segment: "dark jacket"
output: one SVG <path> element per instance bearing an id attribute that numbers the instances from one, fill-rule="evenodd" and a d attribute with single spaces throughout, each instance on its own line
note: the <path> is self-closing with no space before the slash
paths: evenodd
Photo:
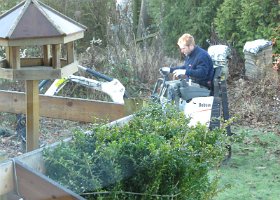
<path id="1" fill-rule="evenodd" d="M 211 83 L 214 76 L 214 71 L 213 64 L 212 60 L 207 51 L 198 46 L 195 46 L 194 50 L 187 56 L 185 58 L 184 65 L 171 68 L 171 74 L 174 70 L 179 69 L 186 69 L 186 76 L 191 77 L 192 81 L 193 81 L 199 84 L 207 87 L 211 86 L 212 83 Z"/>

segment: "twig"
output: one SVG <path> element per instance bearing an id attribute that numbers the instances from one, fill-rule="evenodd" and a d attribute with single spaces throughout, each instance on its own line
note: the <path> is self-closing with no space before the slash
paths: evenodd
<path id="1" fill-rule="evenodd" d="M 117 191 L 112 192 L 108 191 L 103 191 L 105 192 L 98 192 L 86 193 L 82 193 L 82 195 L 92 195 L 107 194 L 115 193 L 118 194 L 125 194 L 132 195 L 145 196 L 160 197 L 172 198 L 176 197 L 180 195 L 180 193 L 179 193 L 172 195 L 161 195 L 155 194 L 139 193 L 133 192 Z"/>

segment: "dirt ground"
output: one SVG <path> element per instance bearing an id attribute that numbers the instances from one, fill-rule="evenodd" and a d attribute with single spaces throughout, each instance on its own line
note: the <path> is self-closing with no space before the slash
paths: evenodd
<path id="1" fill-rule="evenodd" d="M 0 160 L 13 157 L 18 156 L 24 153 L 25 151 L 24 143 L 21 138 L 17 132 L 17 115 L 9 113 L 0 113 Z M 67 120 L 55 119 L 40 117 L 40 136 L 39 141 L 40 147 L 65 139 L 72 136 L 73 132 L 76 130 L 87 130 L 92 125 L 88 123 L 75 122 Z M 13 82 L 8 81 L 4 80 L 1 82 L 0 80 L 1 90 L 19 91 L 22 92 L 24 91 L 24 82 L 17 81 Z"/>
<path id="2" fill-rule="evenodd" d="M 88 130 L 92 124 L 86 123 L 75 122 L 71 121 L 58 119 L 44 118 L 43 116 L 40 120 L 40 136 L 39 141 L 40 147 L 65 139 L 72 136 L 73 132 L 77 130 Z M 10 158 L 21 155 L 25 152 L 24 143 L 21 138 L 17 133 L 16 124 L 17 119 L 15 114 L 5 113 L 1 113 L 0 116 L 0 160 L 6 158 Z"/>
<path id="3" fill-rule="evenodd" d="M 265 128 L 280 134 L 280 85 L 279 78 L 277 75 L 277 79 L 267 77 L 261 80 L 252 80 L 240 79 L 232 82 L 228 84 L 228 97 L 231 116 L 236 116 L 236 124 L 256 128 Z"/>

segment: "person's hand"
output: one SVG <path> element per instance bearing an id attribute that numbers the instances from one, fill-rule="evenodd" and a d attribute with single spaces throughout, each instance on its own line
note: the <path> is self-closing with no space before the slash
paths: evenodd
<path id="1" fill-rule="evenodd" d="M 185 75 L 186 74 L 186 70 L 184 69 L 178 69 L 173 72 L 175 77 L 177 77 L 181 75 Z"/>

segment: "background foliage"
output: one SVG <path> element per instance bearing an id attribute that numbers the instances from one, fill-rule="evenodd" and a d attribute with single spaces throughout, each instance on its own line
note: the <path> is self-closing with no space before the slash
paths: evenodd
<path id="1" fill-rule="evenodd" d="M 217 13 L 217 18 L 215 18 L 215 22 L 216 28 L 218 33 L 221 38 L 227 40 L 231 45 L 239 50 L 240 54 L 242 53 L 242 49 L 246 41 L 250 41 L 258 39 L 262 39 L 273 40 L 274 38 L 278 41 L 274 51 L 278 53 L 280 52 L 280 33 L 279 28 L 280 24 L 279 1 L 275 0 L 255 0 L 251 1 L 247 0 L 243 0 L 239 1 L 235 0 L 225 0 L 223 4 L 220 7 Z"/>
<path id="2" fill-rule="evenodd" d="M 212 1 L 204 0 L 196 1 L 190 0 L 182 1 L 174 0 L 176 1 L 165 0 L 161 1 L 157 0 L 151 0 L 149 3 L 150 12 L 155 18 L 161 32 L 165 40 L 165 46 L 168 51 L 174 49 L 178 37 L 182 35 L 182 33 L 188 32 L 194 35 L 198 44 L 205 48 L 207 47 L 206 40 L 210 38 L 212 29 L 218 34 L 219 38 L 228 43 L 233 47 L 238 49 L 239 53 L 242 53 L 242 49 L 246 41 L 264 38 L 264 39 L 271 40 L 275 38 L 279 40 L 279 23 L 280 19 L 279 12 L 279 1 L 275 0 L 243 0 L 239 1 L 233 0 L 216 0 Z M 275 51 L 279 53 L 279 43 Z"/>
<path id="3" fill-rule="evenodd" d="M 107 27 L 108 19 L 110 15 L 108 15 L 115 7 L 114 0 L 93 0 L 95 1 L 89 0 L 78 1 L 74 0 L 41 0 L 46 4 L 62 13 L 79 22 L 86 26 L 87 26 L 87 31 L 84 38 L 78 41 L 77 48 L 78 52 L 83 52 L 87 48 L 90 41 L 94 38 L 102 40 L 104 45 L 106 45 L 106 39 Z"/>
<path id="4" fill-rule="evenodd" d="M 211 24 L 216 16 L 216 12 L 219 6 L 224 0 L 215 0 L 211 1 L 205 0 L 189 0 L 183 1 L 177 0 L 173 1 L 169 0 L 152 0 L 148 2 L 151 15 L 156 19 L 155 21 L 158 25 L 160 31 L 163 36 L 165 44 L 164 46 L 171 56 L 177 46 L 176 46 L 178 38 L 184 33 L 187 32 L 191 34 L 196 38 L 196 42 L 200 45 L 205 48 L 207 47 L 206 39 L 209 39 L 211 32 Z"/>
<path id="5" fill-rule="evenodd" d="M 279 0 L 243 0 L 239 1 L 233 0 L 215 0 L 211 1 L 205 0 L 188 0 L 184 1 L 176 0 L 151 0 L 146 1 L 149 13 L 154 21 L 152 25 L 156 25 L 162 36 L 167 50 L 174 50 L 176 46 L 177 38 L 185 32 L 189 32 L 194 35 L 198 43 L 205 48 L 207 46 L 206 39 L 210 38 L 211 32 L 211 27 L 214 21 L 215 29 L 220 37 L 226 41 L 230 42 L 234 47 L 241 48 L 246 41 L 262 38 L 269 39 L 276 38 L 279 40 Z M 70 0 L 62 0 L 58 1 L 52 0 L 42 0 L 42 1 L 68 16 L 87 26 L 88 31 L 84 40 L 83 45 L 85 45 L 85 41 L 90 41 L 93 37 L 102 40 L 105 46 L 108 26 L 108 21 L 115 22 L 116 18 L 113 19 L 111 13 L 116 14 L 115 6 L 115 2 L 111 0 L 104 1 L 100 0 L 93 1 L 89 0 L 78 1 Z M 2 12 L 21 2 L 17 0 L 0 0 L 1 4 L 0 8 Z M 131 1 L 133 9 L 138 9 L 134 11 L 134 23 L 139 23 L 137 19 L 141 8 L 139 0 Z M 279 44 L 277 44 L 276 52 L 279 52 Z"/>

